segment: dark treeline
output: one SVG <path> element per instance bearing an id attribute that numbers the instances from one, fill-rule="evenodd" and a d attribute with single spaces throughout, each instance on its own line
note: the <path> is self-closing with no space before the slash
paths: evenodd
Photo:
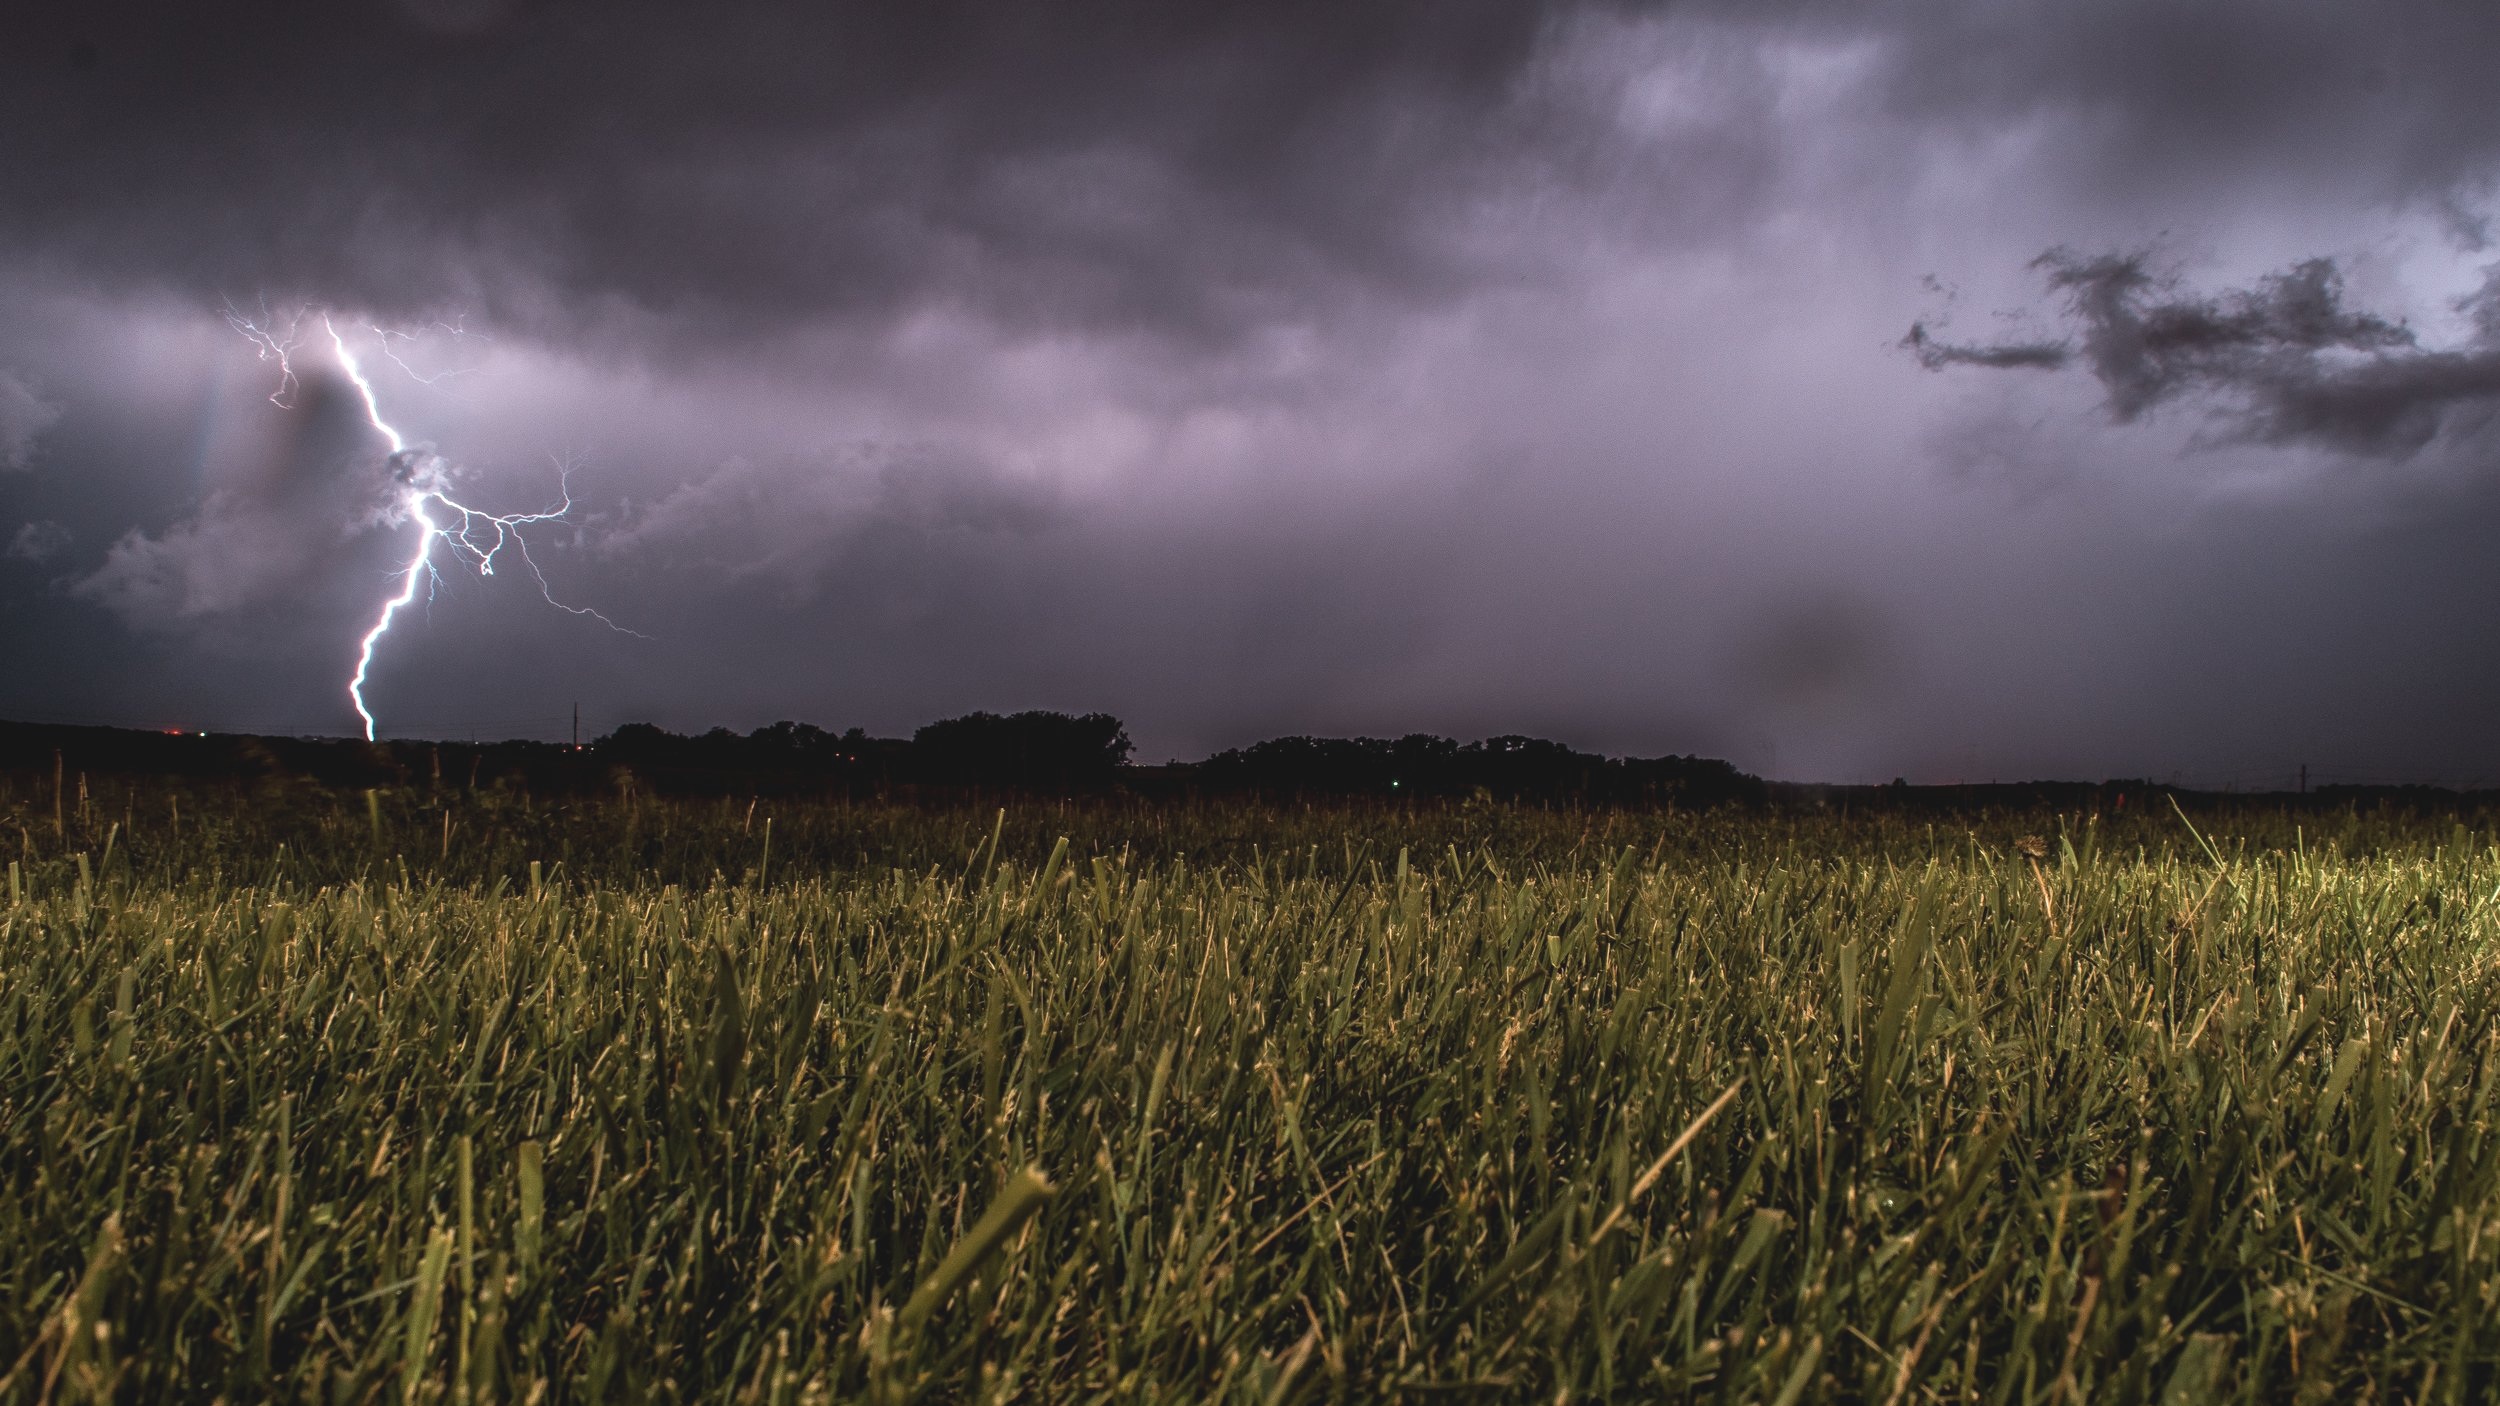
<path id="1" fill-rule="evenodd" d="M 660 789 L 682 791 L 785 789 L 880 791 L 898 787 L 1009 790 L 1042 794 L 1084 794 L 1112 789 L 1122 782 L 1133 747 L 1120 719 L 1101 712 L 1076 716 L 1030 710 L 1008 716 L 979 712 L 922 726 L 910 739 L 872 737 L 856 728 L 837 734 L 812 725 L 785 721 L 741 735 L 721 727 L 699 735 L 678 735 L 649 724 L 628 724 L 593 745 L 598 760 Z"/>
<path id="2" fill-rule="evenodd" d="M 1252 793 L 1274 798 L 1409 794 L 1418 796 L 1624 804 L 1715 805 L 1765 800 L 1766 784 L 1723 761 L 1698 757 L 1614 758 L 1579 752 L 1555 742 L 1513 735 L 1464 744 L 1437 736 L 1414 734 L 1396 739 L 1287 737 L 1219 753 L 1193 768 L 1193 782 L 1206 791 L 1229 794 Z"/>
<path id="3" fill-rule="evenodd" d="M 1765 782 L 1724 761 L 1701 757 L 1611 758 L 1516 734 L 1467 743 L 1419 733 L 1393 739 L 1284 737 L 1221 752 L 1200 762 L 1136 766 L 1123 722 L 1112 715 L 1030 711 L 1006 715 L 978 712 L 925 725 L 906 739 L 785 721 L 742 734 L 721 727 L 690 736 L 635 722 L 583 746 L 536 742 L 475 743 L 272 737 L 0 722 L 0 772 L 39 777 L 73 790 L 82 774 L 299 783 L 344 787 L 505 788 L 552 795 L 829 796 L 893 799 L 1126 796 L 1149 800 L 1249 798 L 1278 804 L 1340 800 L 1496 802 L 1615 807 L 1777 806 L 1788 809 L 1967 813 L 2048 808 L 2117 812 L 2175 797 L 2188 804 L 2234 805 L 2254 800 L 2306 811 L 2366 806 L 2441 811 L 2483 807 L 2500 797 L 2423 787 L 2325 787 L 2303 794 L 2223 795 L 2134 781 L 1925 786 L 1839 786 Z"/>
<path id="4" fill-rule="evenodd" d="M 544 743 L 382 742 L 0 724 L 0 767 L 12 771 L 218 777 L 283 777 L 334 785 L 517 786 L 554 793 L 644 789 L 658 794 L 907 796 L 994 792 L 1062 797 L 1122 793 L 1152 798 L 1249 797 L 1288 802 L 1338 799 L 1523 801 L 1576 804 L 1709 806 L 1766 800 L 1766 784 L 1723 761 L 1697 757 L 1610 758 L 1519 735 L 1466 743 L 1420 733 L 1395 739 L 1286 737 L 1223 752 L 1201 762 L 1138 766 L 1123 721 L 1111 715 L 1031 711 L 1005 715 L 979 712 L 926 725 L 905 739 L 784 721 L 743 734 L 722 728 L 688 736 L 643 723 L 627 724 L 583 747 Z"/>
<path id="5" fill-rule="evenodd" d="M 1567 800 L 1603 804 L 1717 804 L 1763 800 L 1765 784 L 1722 761 L 1693 757 L 1615 760 L 1547 741 L 1512 735 L 1469 743 L 1419 733 L 1396 739 L 1286 737 L 1220 753 L 1202 762 L 1139 767 L 1127 764 L 1132 748 L 1121 721 L 1111 715 L 1028 712 L 1005 716 L 977 713 L 924 726 L 910 740 L 873 738 L 856 729 L 838 735 L 803 724 L 781 723 L 741 736 L 725 729 L 683 737 L 644 724 L 625 727 L 596 744 L 598 755 L 664 784 L 697 784 L 729 777 L 799 778 L 880 786 L 995 787 L 1059 795 L 1111 789 L 1288 800 L 1354 797 Z"/>

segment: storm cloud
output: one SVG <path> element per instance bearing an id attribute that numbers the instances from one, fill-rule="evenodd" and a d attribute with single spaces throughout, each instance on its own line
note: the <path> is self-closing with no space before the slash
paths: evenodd
<path id="1" fill-rule="evenodd" d="M 388 731 L 557 730 L 577 699 L 592 725 L 753 726 L 782 717 L 891 730 L 982 707 L 1118 711 L 1150 760 L 1298 731 L 1533 733 L 1616 752 L 1711 751 L 1784 775 L 2252 774 L 2295 767 L 2455 779 L 2500 770 L 2479 720 L 2500 698 L 2476 603 L 2499 587 L 2500 485 L 2482 424 L 2500 382 L 2488 225 L 2500 187 L 2500 13 L 2456 5 L 1915 3 L 1351 2 L 684 6 L 464 0 L 214 7 L 109 0 L 20 20 L 0 71 L 0 649 L 43 665 L 0 680 L 0 712 L 100 721 L 345 730 L 344 665 L 409 550 L 379 437 L 324 342 L 301 344 L 293 398 L 223 310 L 329 310 L 371 370 L 379 408 L 496 511 L 535 511 L 569 468 L 574 511 L 531 537 L 550 586 L 648 638 L 549 611 L 531 580 L 443 573 L 377 657 L 373 693 Z"/>
<path id="2" fill-rule="evenodd" d="M 1343 285 L 1413 296 L 1459 286 L 1466 205 L 1524 156 L 1546 117 L 1517 93 L 1558 13 L 1495 1 L 1164 6 L 1117 0 L 1034 8 L 954 0 L 905 7 L 774 5 L 701 10 L 644 1 L 619 5 L 478 4 L 447 25 L 434 5 L 282 5 L 225 13 L 161 4 L 52 12 L 13 43 L 0 119 L 15 133 L 0 170 L 14 192 L 0 231 L 19 251 L 195 292 L 309 298 L 404 316 L 456 303 L 497 325 L 666 337 L 729 335 L 824 314 L 893 317 L 933 297 L 1016 325 L 1145 325 L 1177 335 L 1221 337 Z"/>
<path id="3" fill-rule="evenodd" d="M 2459 306 L 2471 315 L 2473 335 L 2457 349 L 2426 349 L 2403 323 L 2347 307 L 2343 280 L 2333 258 L 2312 258 L 2265 278 L 2255 287 L 2208 298 L 2178 293 L 2174 279 L 2154 273 L 2147 254 L 2087 256 L 2055 249 L 2036 262 L 2082 328 L 2079 347 L 2062 341 L 1961 345 L 1936 340 L 1918 323 L 1904 341 L 1923 366 L 2054 370 L 2080 360 L 2105 390 L 2109 415 L 2123 425 L 2164 404 L 2185 400 L 2221 401 L 2229 433 L 2263 444 L 2310 442 L 2357 455 L 2390 457 L 2408 455 L 2436 438 L 2453 413 L 2500 399 L 2500 285 L 2491 281 Z"/>

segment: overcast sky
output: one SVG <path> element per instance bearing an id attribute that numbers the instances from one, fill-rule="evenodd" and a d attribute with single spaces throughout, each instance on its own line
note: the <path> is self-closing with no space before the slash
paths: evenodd
<path id="1" fill-rule="evenodd" d="M 504 513 L 575 504 L 528 539 L 551 591 L 636 633 L 553 608 L 509 558 L 487 579 L 455 568 L 381 641 L 367 694 L 385 736 L 562 736 L 576 700 L 588 730 L 807 722 L 890 733 L 973 708 L 1115 711 L 1152 761 L 1289 733 L 1531 733 L 1610 753 L 1705 752 L 1784 778 L 1848 780 L 2128 776 L 2500 779 L 2500 296 L 2486 292 L 2500 162 L 2500 9 L 2446 2 L 1485 4 L 1475 0 L 707 6 L 420 0 L 220 6 L 102 2 L 15 20 L 0 85 L 0 717 L 350 734 L 355 651 L 417 540 L 378 435 L 319 329 L 325 311 L 368 367 L 384 418 L 441 457 L 465 502 Z M 293 387 L 229 317 L 298 331 Z"/>

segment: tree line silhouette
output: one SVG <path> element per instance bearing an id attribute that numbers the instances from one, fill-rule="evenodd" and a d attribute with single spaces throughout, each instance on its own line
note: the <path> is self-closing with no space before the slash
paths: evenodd
<path id="1" fill-rule="evenodd" d="M 0 785 L 54 798 L 79 794 L 87 774 L 297 786 L 514 788 L 540 794 L 634 793 L 686 796 L 845 796 L 903 801 L 1124 795 L 1144 800 L 1519 802 L 1560 805 L 1865 809 L 1945 815 L 2048 809 L 2124 812 L 2172 797 L 2194 804 L 2271 806 L 2325 812 L 2364 806 L 2434 812 L 2500 807 L 2500 791 L 2417 785 L 2330 784 L 2294 791 L 2207 792 L 2145 779 L 1877 785 L 1770 782 L 1705 756 L 1612 758 L 1517 734 L 1466 742 L 1420 733 L 1397 738 L 1284 736 L 1192 761 L 1137 766 L 1125 725 L 1113 714 L 1030 711 L 1003 715 L 980 711 L 927 724 L 906 739 L 783 721 L 742 734 L 723 727 L 688 736 L 645 723 L 626 724 L 591 743 L 384 741 L 0 722 Z"/>
<path id="2" fill-rule="evenodd" d="M 1227 750 L 1199 762 L 1139 766 L 1123 721 L 1111 714 L 1028 711 L 1006 714 L 976 712 L 927 724 L 905 739 L 784 720 L 743 734 L 724 728 L 682 735 L 648 723 L 629 723 L 587 745 L 344 740 L 0 723 L 0 770 L 297 778 L 337 785 L 517 785 L 539 790 L 643 789 L 662 794 L 943 794 L 986 792 L 1074 796 L 1122 792 L 1153 797 L 1256 797 L 1278 801 L 1363 798 L 1707 805 L 1760 801 L 1766 786 L 1726 762 L 1702 757 L 1610 758 L 1515 734 L 1468 743 L 1419 733 L 1393 739 L 1290 736 Z"/>

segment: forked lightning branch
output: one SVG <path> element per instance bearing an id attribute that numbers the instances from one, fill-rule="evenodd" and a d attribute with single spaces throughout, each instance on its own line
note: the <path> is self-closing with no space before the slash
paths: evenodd
<path id="1" fill-rule="evenodd" d="M 559 503 L 539 512 L 498 514 L 475 509 L 451 496 L 450 464 L 428 444 L 414 443 L 384 416 L 375 388 L 345 335 L 326 312 L 319 321 L 339 368 L 358 392 L 367 422 L 388 443 L 387 469 L 397 494 L 386 521 L 413 523 L 416 533 L 412 554 L 397 575 L 399 582 L 361 638 L 347 691 L 369 741 L 376 739 L 379 726 L 365 694 L 376 653 L 401 612 L 439 584 L 438 549 L 482 577 L 492 576 L 506 552 L 521 559 L 550 606 L 589 618 L 620 632 L 636 635 L 590 607 L 570 605 L 555 598 L 543 572 L 531 555 L 524 528 L 566 518 L 570 512 L 569 466 L 559 467 Z M 228 310 L 228 321 L 280 368 L 280 383 L 269 399 L 288 409 L 299 382 L 292 358 L 301 344 L 299 315 L 281 329 Z M 388 343 L 392 333 L 373 329 L 382 351 L 397 363 Z"/>

